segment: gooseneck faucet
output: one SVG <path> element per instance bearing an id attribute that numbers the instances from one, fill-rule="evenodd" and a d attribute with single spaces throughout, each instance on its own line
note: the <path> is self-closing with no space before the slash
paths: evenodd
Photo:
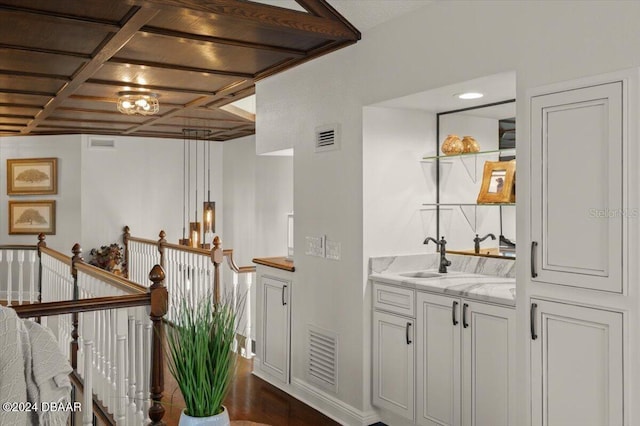
<path id="1" fill-rule="evenodd" d="M 439 273 L 447 273 L 447 267 L 451 265 L 450 261 L 446 259 L 446 241 L 442 235 L 440 242 L 432 237 L 428 237 L 424 240 L 423 244 L 428 244 L 429 240 L 435 243 L 438 248 L 440 253 L 440 258 Z"/>
<path id="2" fill-rule="evenodd" d="M 480 243 L 489 237 L 491 237 L 492 240 L 496 240 L 495 234 L 489 233 L 488 234 L 481 238 L 480 239 L 477 233 L 476 235 L 473 241 L 474 241 L 474 252 L 477 254 L 481 253 L 480 252 Z"/>

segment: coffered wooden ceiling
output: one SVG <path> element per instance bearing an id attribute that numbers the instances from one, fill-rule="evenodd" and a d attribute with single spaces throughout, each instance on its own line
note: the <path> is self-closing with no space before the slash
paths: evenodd
<path id="1" fill-rule="evenodd" d="M 324 0 L 296 0 L 308 13 L 240 0 L 0 0 L 0 136 L 66 134 L 77 133 L 182 138 L 182 128 L 203 128 L 211 130 L 211 140 L 227 140 L 255 133 L 255 117 L 226 105 L 254 93 L 254 82 L 296 65 L 353 43 L 360 39 L 360 33 Z M 120 91 L 152 92 L 159 94 L 160 112 L 153 116 L 125 115 L 116 110 L 116 101 Z"/>

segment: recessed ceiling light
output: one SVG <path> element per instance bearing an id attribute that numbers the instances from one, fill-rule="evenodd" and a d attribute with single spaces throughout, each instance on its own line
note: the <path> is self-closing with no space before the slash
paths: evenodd
<path id="1" fill-rule="evenodd" d="M 468 100 L 482 98 L 484 95 L 482 93 L 476 92 L 467 92 L 454 95 L 455 96 L 456 96 L 460 99 Z"/>

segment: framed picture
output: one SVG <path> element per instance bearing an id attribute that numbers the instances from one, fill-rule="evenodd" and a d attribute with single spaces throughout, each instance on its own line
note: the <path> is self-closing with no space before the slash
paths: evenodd
<path id="1" fill-rule="evenodd" d="M 57 158 L 33 158 L 31 159 L 7 159 L 7 195 L 44 195 L 57 194 Z"/>
<path id="2" fill-rule="evenodd" d="M 485 162 L 484 167 L 482 185 L 477 200 L 477 204 L 496 203 L 511 203 L 515 202 L 515 178 L 516 160 L 509 161 Z"/>
<path id="3" fill-rule="evenodd" d="M 55 220 L 56 200 L 43 200 L 13 201 L 9 200 L 9 234 L 37 234 L 41 233 L 50 234 L 55 234 Z"/>

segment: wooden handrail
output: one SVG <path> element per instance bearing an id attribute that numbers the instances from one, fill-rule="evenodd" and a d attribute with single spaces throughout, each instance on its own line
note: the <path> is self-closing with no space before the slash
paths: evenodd
<path id="1" fill-rule="evenodd" d="M 85 312 L 143 306 L 147 306 L 151 304 L 151 293 L 95 298 L 54 302 L 48 302 L 25 305 L 12 306 L 20 318 L 27 318 L 39 316 L 52 316 L 64 314 Z"/>
<path id="2" fill-rule="evenodd" d="M 195 248 L 178 244 L 168 243 L 169 242 L 162 244 L 163 247 L 170 248 L 175 250 L 184 251 L 186 252 L 208 256 L 211 254 L 211 250 L 204 249 L 200 248 Z"/>
<path id="3" fill-rule="evenodd" d="M 13 245 L 0 245 L 0 250 L 36 250 L 39 248 L 35 245 L 19 245 L 15 244 Z"/>
<path id="4" fill-rule="evenodd" d="M 95 278 L 97 278 L 107 284 L 120 289 L 130 294 L 139 294 L 147 292 L 147 288 L 139 284 L 101 269 L 93 265 L 91 265 L 82 261 L 75 264 L 77 270 Z"/>
<path id="5" fill-rule="evenodd" d="M 227 260 L 227 264 L 229 265 L 230 269 L 239 274 L 246 273 L 251 273 L 256 271 L 256 266 L 246 266 L 238 267 L 233 258 L 233 249 L 224 249 L 223 254 Z"/>
<path id="6" fill-rule="evenodd" d="M 45 246 L 46 247 L 40 247 L 40 253 L 43 253 L 48 255 L 70 266 L 71 266 L 72 262 L 71 257 L 65 255 L 53 249 L 51 249 Z"/>
<path id="7" fill-rule="evenodd" d="M 158 241 L 141 238 L 129 236 L 128 238 L 128 242 L 129 241 L 137 242 L 142 243 L 157 246 Z"/>

